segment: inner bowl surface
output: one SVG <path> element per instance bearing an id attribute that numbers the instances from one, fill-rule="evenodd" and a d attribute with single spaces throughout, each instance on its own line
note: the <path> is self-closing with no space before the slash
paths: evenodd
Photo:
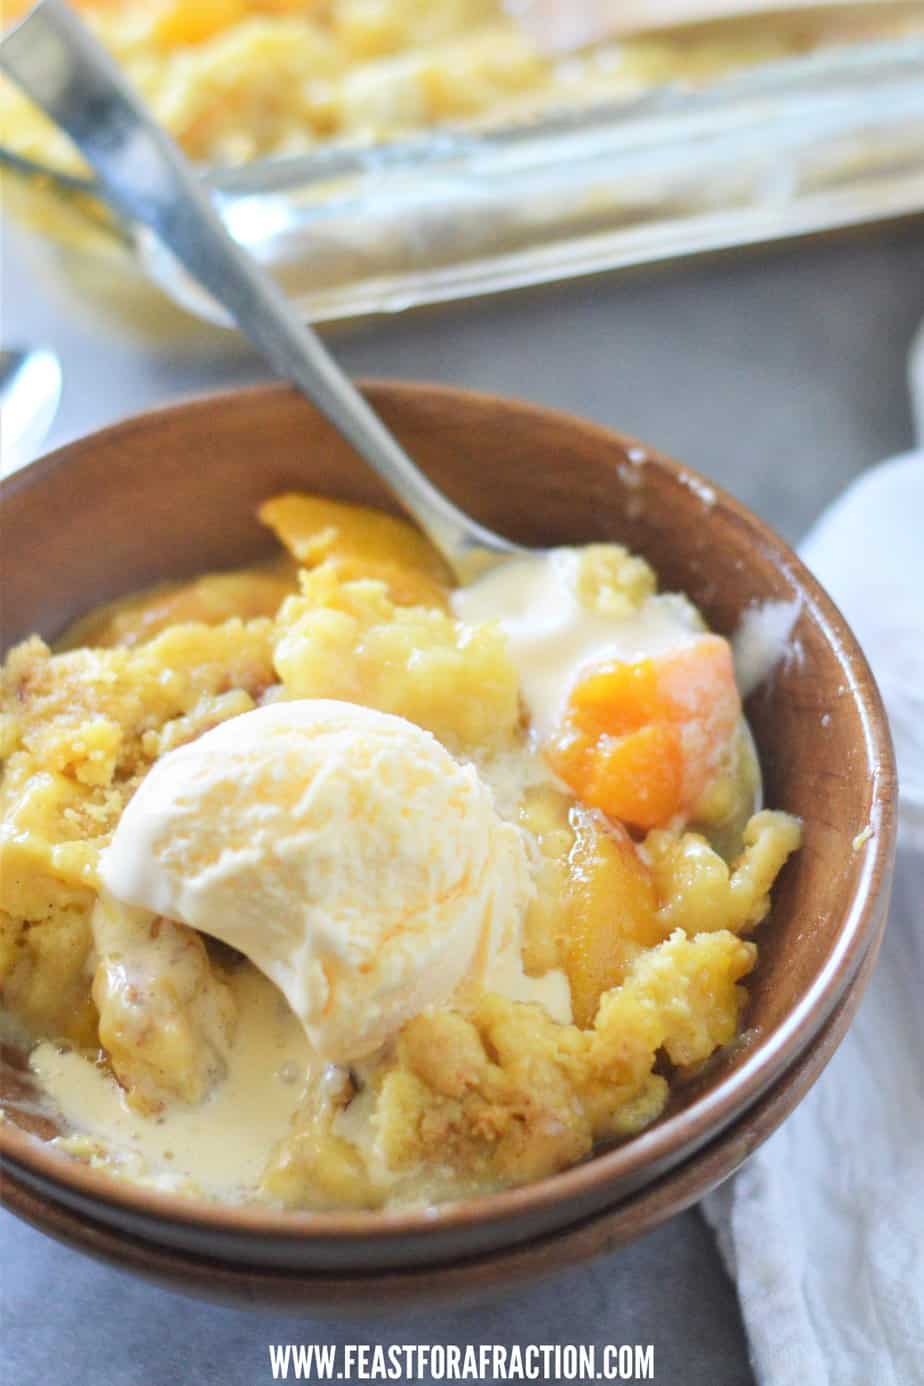
<path id="1" fill-rule="evenodd" d="M 695 1083 L 678 1089 L 664 1118 L 644 1134 L 556 1176 L 519 1189 L 440 1208 L 386 1213 L 293 1213 L 196 1201 L 133 1187 L 67 1159 L 28 1133 L 28 1104 L 8 1104 L 12 1120 L 0 1126 L 0 1150 L 20 1183 L 104 1224 L 173 1248 L 253 1265 L 343 1271 L 444 1262 L 525 1242 L 609 1207 L 666 1173 L 737 1119 L 808 1049 L 842 997 L 884 921 L 894 848 L 894 761 L 881 702 L 865 659 L 836 609 L 784 543 L 744 508 L 700 477 L 634 441 L 571 417 L 517 402 L 430 386 L 375 384 L 368 397 L 419 463 L 455 500 L 491 527 L 528 546 L 618 539 L 653 562 L 663 590 L 685 590 L 718 632 L 731 635 L 749 606 L 769 601 L 799 602 L 790 653 L 746 704 L 763 767 L 767 803 L 803 817 L 806 840 L 775 886 L 772 914 L 760 930 L 760 963 L 751 981 L 745 1041 L 734 1046 Z M 259 501 L 283 489 L 302 489 L 398 509 L 384 488 L 302 396 L 282 386 L 216 396 L 146 414 L 62 449 L 3 484 L 0 503 L 3 646 L 36 630 L 50 639 L 92 605 L 159 580 L 247 562 L 271 551 L 274 543 L 254 518 Z"/>

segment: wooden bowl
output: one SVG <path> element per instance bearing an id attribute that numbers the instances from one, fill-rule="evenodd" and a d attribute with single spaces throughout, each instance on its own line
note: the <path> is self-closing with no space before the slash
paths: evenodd
<path id="1" fill-rule="evenodd" d="M 435 481 L 478 518 L 521 543 L 541 545 L 617 538 L 653 562 L 665 589 L 686 590 L 716 630 L 730 635 L 752 603 L 798 601 L 793 652 L 749 700 L 747 709 L 763 764 L 767 803 L 802 816 L 806 840 L 777 883 L 745 1020 L 751 1041 L 731 1048 L 698 1082 L 678 1089 L 664 1118 L 638 1138 L 531 1186 L 426 1211 L 310 1214 L 210 1204 L 132 1187 L 62 1156 L 29 1130 L 28 1101 L 6 1103 L 11 1119 L 0 1127 L 0 1146 L 10 1177 L 5 1198 L 37 1221 L 36 1205 L 107 1236 L 152 1247 L 180 1267 L 190 1257 L 248 1271 L 338 1279 L 360 1307 L 369 1297 L 365 1273 L 429 1271 L 415 1278 L 433 1288 L 465 1259 L 500 1255 L 608 1211 L 608 1237 L 645 1229 L 698 1196 L 736 1162 L 689 1161 L 735 1127 L 738 1151 L 765 1129 L 745 1117 L 773 1089 L 794 1100 L 841 1033 L 827 1026 L 857 1000 L 886 915 L 895 838 L 895 774 L 889 734 L 877 689 L 861 652 L 837 610 L 783 542 L 740 505 L 693 473 L 633 441 L 574 418 L 517 402 L 433 387 L 375 384 L 367 392 L 373 404 Z M 145 414 L 60 450 L 2 484 L 0 507 L 6 645 L 34 630 L 51 637 L 91 605 L 160 579 L 248 561 L 271 550 L 271 540 L 253 517 L 259 501 L 282 489 L 301 488 L 396 509 L 379 482 L 299 394 L 271 387 L 217 396 Z M 630 1215 L 638 1190 L 683 1179 L 682 1197 L 648 1200 L 648 1221 Z"/>

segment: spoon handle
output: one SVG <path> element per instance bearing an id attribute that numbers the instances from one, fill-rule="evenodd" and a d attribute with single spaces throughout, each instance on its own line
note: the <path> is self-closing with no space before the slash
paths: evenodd
<path id="1" fill-rule="evenodd" d="M 129 221 L 147 226 L 196 280 L 225 307 L 238 326 L 278 374 L 294 383 L 321 411 L 393 491 L 458 574 L 474 551 L 509 554 L 515 547 L 478 524 L 456 507 L 426 478 L 338 366 L 311 327 L 302 322 L 274 281 L 232 238 L 188 161 L 139 100 L 96 38 L 61 0 L 40 0 L 0 43 L 0 66 L 71 138 L 96 171 L 107 200 Z"/>

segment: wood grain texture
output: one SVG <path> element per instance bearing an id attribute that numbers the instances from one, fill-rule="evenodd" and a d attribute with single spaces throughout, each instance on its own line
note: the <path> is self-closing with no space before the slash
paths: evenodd
<path id="1" fill-rule="evenodd" d="M 895 766 L 881 702 L 864 658 L 835 608 L 780 539 L 728 496 L 631 439 L 561 414 L 517 402 L 434 387 L 369 385 L 369 398 L 420 464 L 453 498 L 490 526 L 527 545 L 619 539 L 654 563 L 664 588 L 687 591 L 716 630 L 730 635 L 747 606 L 770 600 L 799 600 L 795 657 L 780 665 L 747 706 L 765 773 L 767 801 L 805 819 L 805 846 L 785 868 L 761 934 L 761 954 L 746 1018 L 750 1039 L 727 1054 L 698 1084 L 679 1089 L 665 1118 L 635 1140 L 535 1185 L 429 1213 L 285 1214 L 261 1208 L 224 1208 L 135 1189 L 75 1164 L 9 1123 L 0 1128 L 0 1145 L 14 1182 L 96 1224 L 176 1253 L 269 1270 L 352 1276 L 506 1253 L 663 1185 L 678 1170 L 740 1121 L 812 1048 L 853 983 L 884 923 L 895 846 Z M 149 413 L 69 446 L 4 483 L 0 495 L 0 570 L 5 644 L 35 630 L 51 637 L 91 605 L 159 579 L 239 564 L 271 550 L 271 541 L 253 517 L 259 502 L 280 489 L 299 488 L 396 508 L 378 482 L 325 422 L 292 390 L 270 387 L 219 396 Z M 853 840 L 869 826 L 872 835 L 858 851 Z M 667 1198 L 655 1220 L 680 1206 Z"/>

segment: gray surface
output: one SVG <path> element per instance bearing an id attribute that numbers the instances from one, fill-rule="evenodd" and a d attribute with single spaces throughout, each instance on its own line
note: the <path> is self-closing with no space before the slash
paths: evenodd
<path id="1" fill-rule="evenodd" d="M 924 220 L 903 229 L 754 254 L 710 265 L 674 267 L 625 278 L 578 283 L 336 331 L 333 341 L 342 364 L 355 375 L 430 379 L 534 399 L 620 427 L 705 472 L 737 494 L 790 538 L 797 538 L 831 498 L 862 468 L 909 445 L 911 425 L 905 374 L 908 348 L 924 309 Z M 144 337 L 112 336 L 112 328 L 51 297 L 13 245 L 5 258 L 4 340 L 46 341 L 60 350 L 66 365 L 63 403 L 52 445 L 157 402 L 266 376 L 266 370 L 232 336 L 197 325 L 186 340 L 157 345 Z"/>
<path id="2" fill-rule="evenodd" d="M 732 1288 L 719 1265 L 709 1232 L 697 1214 L 689 1213 L 620 1253 L 517 1293 L 501 1301 L 449 1312 L 387 1316 L 387 1320 L 363 1324 L 233 1310 L 197 1303 L 118 1274 L 64 1248 L 51 1246 L 6 1214 L 0 1223 L 7 1287 L 4 1319 L 5 1365 L 0 1362 L 0 1379 L 21 1386 L 226 1386 L 253 1386 L 270 1381 L 268 1343 L 484 1343 L 653 1344 L 658 1386 L 748 1386 L 752 1379 Z"/>
<path id="3" fill-rule="evenodd" d="M 918 227 L 623 279 L 565 286 L 535 294 L 337 332 L 335 349 L 353 373 L 434 379 L 538 399 L 619 426 L 678 456 L 729 487 L 791 538 L 796 538 L 844 483 L 866 466 L 909 445 L 911 429 L 904 375 L 908 345 L 924 309 L 924 236 Z M 170 1386 L 181 1383 L 234 1386 L 271 1380 L 265 1347 L 269 1341 L 654 1343 L 657 1381 L 664 1386 L 742 1386 L 752 1381 L 735 1295 L 698 1214 L 688 1213 L 629 1249 L 490 1306 L 363 1327 L 253 1315 L 196 1304 L 148 1287 L 58 1248 L 5 1215 L 0 1221 L 5 1307 L 0 1379 L 26 1386 L 67 1381 L 72 1386 Z M 34 284 L 15 245 L 4 255 L 4 338 L 53 344 L 65 362 L 65 393 L 54 444 L 147 405 L 265 374 L 232 339 L 205 332 L 168 347 L 132 340 L 62 306 Z"/>

